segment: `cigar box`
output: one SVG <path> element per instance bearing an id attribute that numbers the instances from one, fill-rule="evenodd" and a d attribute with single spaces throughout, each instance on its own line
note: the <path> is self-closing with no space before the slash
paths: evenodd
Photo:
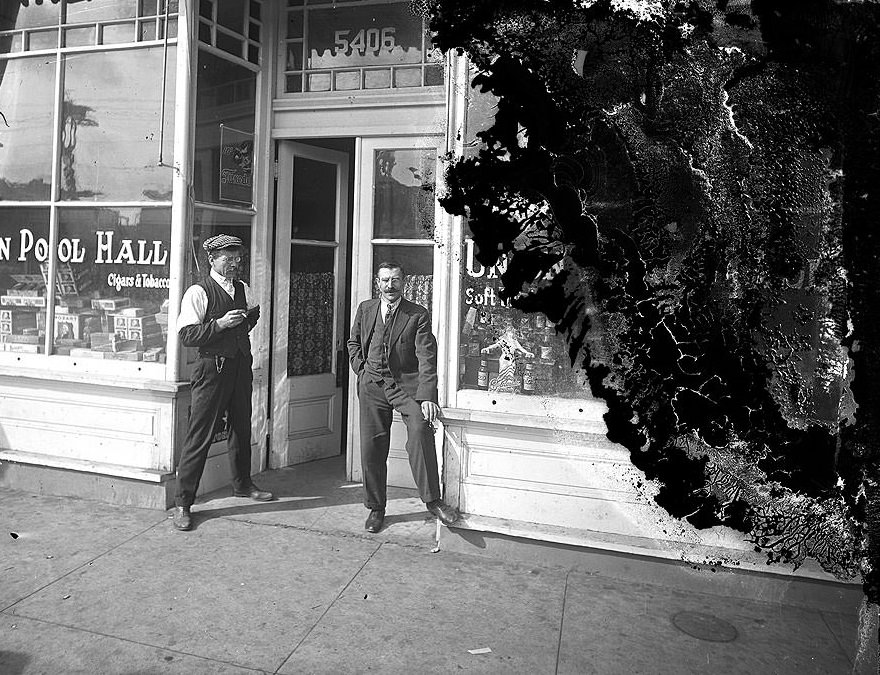
<path id="1" fill-rule="evenodd" d="M 141 361 L 143 356 L 143 351 L 121 351 L 119 352 L 109 352 L 105 358 L 110 358 L 115 360 L 132 361 Z"/>
<path id="2" fill-rule="evenodd" d="M 43 295 L 42 288 L 24 288 L 14 287 L 7 290 L 7 295 L 14 296 L 18 296 L 35 297 Z"/>
<path id="3" fill-rule="evenodd" d="M 105 311 L 116 311 L 130 306 L 131 302 L 130 298 L 120 297 L 109 297 L 105 298 L 93 298 L 91 301 L 91 305 L 93 309 L 99 309 Z"/>
<path id="4" fill-rule="evenodd" d="M 7 343 L 26 344 L 42 344 L 43 340 L 42 336 L 36 335 L 10 334 L 6 334 L 2 336 Z"/>
<path id="5" fill-rule="evenodd" d="M 46 307 L 46 298 L 43 296 L 24 296 L 10 295 L 6 295 L 0 296 L 0 305 L 7 306 L 30 307 L 35 307 L 42 308 Z"/>
<path id="6" fill-rule="evenodd" d="M 91 301 L 89 298 L 76 295 L 69 295 L 56 298 L 57 311 L 62 308 L 71 309 L 83 309 L 91 307 Z"/>
<path id="7" fill-rule="evenodd" d="M 160 347 L 154 347 L 146 349 L 143 353 L 143 361 L 148 362 L 156 362 L 163 353 L 163 349 Z"/>
<path id="8" fill-rule="evenodd" d="M 79 347 L 83 348 L 89 346 L 87 340 L 81 340 L 65 338 L 55 338 L 54 343 L 56 349 L 63 346 L 66 347 Z"/>
<path id="9" fill-rule="evenodd" d="M 0 342 L 0 351 L 27 353 L 43 353 L 43 344 L 25 344 L 5 342 Z"/>
<path id="10" fill-rule="evenodd" d="M 119 315 L 126 317 L 141 317 L 150 313 L 147 307 L 128 307 L 119 311 Z"/>

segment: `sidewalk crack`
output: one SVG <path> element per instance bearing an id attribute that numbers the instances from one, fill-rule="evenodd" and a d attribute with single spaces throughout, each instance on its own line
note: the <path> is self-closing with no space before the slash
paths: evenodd
<path id="1" fill-rule="evenodd" d="M 381 541 L 337 594 L 335 598 L 330 602 L 318 618 L 275 670 L 276 675 L 290 659 L 297 650 L 308 638 L 314 630 L 340 598 L 350 586 L 385 543 Z"/>
<path id="2" fill-rule="evenodd" d="M 568 586 L 569 582 L 569 578 L 572 573 L 571 568 L 566 575 L 564 585 L 562 605 L 560 617 L 559 634 L 556 657 L 555 674 L 558 675 L 559 669 L 559 665 L 563 635 L 565 612 Z"/>
<path id="3" fill-rule="evenodd" d="M 167 517 L 163 517 L 163 519 L 147 527 L 141 531 L 124 540 L 102 552 L 78 566 L 71 569 L 65 573 L 24 596 L 19 598 L 7 606 L 0 608 L 0 613 L 4 613 L 31 597 L 78 571 L 88 566 L 96 561 L 153 529 L 158 526 L 167 522 Z"/>

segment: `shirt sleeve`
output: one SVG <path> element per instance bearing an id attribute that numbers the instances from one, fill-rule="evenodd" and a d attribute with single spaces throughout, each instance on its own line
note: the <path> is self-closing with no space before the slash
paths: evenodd
<path id="1" fill-rule="evenodd" d="M 250 288 L 248 284 L 242 281 L 242 285 L 244 290 L 247 308 L 252 308 L 256 303 L 257 298 L 255 296 L 253 292 Z"/>
<path id="2" fill-rule="evenodd" d="M 201 324 L 204 320 L 207 307 L 207 295 L 204 289 L 200 285 L 196 284 L 187 289 L 181 301 L 181 310 L 178 319 L 177 326 L 178 330 L 187 326 Z"/>

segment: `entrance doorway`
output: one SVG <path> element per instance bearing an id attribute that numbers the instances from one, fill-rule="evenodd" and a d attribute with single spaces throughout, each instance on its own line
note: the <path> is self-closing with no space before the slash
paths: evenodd
<path id="1" fill-rule="evenodd" d="M 273 373 L 271 466 L 280 467 L 340 455 L 343 451 L 348 363 L 346 347 L 350 290 L 350 265 L 349 244 L 352 218 L 349 207 L 352 188 L 349 180 L 351 153 L 345 149 L 352 141 L 326 139 L 314 142 L 280 141 L 278 147 L 278 177 L 277 188 L 272 336 Z"/>
<path id="2" fill-rule="evenodd" d="M 295 140 L 281 140 L 278 144 L 272 337 L 272 385 L 270 466 L 277 468 L 346 453 L 346 478 L 361 481 L 359 425 L 356 392 L 350 387 L 347 345 L 351 314 L 360 302 L 375 295 L 374 266 L 387 259 L 403 263 L 408 276 L 404 296 L 430 309 L 434 334 L 438 335 L 438 309 L 435 305 L 434 271 L 440 266 L 434 231 L 440 212 L 435 196 L 435 182 L 439 174 L 441 137 L 422 135 Z M 414 488 L 405 447 L 405 426 L 397 413 L 392 426 L 388 485 Z M 438 462 L 442 456 L 442 428 L 437 429 Z M 442 342 L 438 360 L 446 362 Z"/>
<path id="3" fill-rule="evenodd" d="M 375 272 L 379 262 L 392 261 L 402 264 L 407 275 L 403 296 L 426 307 L 432 315 L 432 332 L 438 336 L 439 309 L 435 292 L 435 270 L 440 268 L 441 248 L 436 246 L 435 229 L 440 219 L 440 208 L 436 198 L 436 182 L 441 171 L 440 158 L 443 138 L 427 135 L 413 136 L 377 136 L 357 139 L 356 162 L 359 183 L 352 242 L 353 260 L 353 308 L 362 301 L 376 296 Z M 389 486 L 415 488 L 405 447 L 406 428 L 401 416 L 395 412 L 392 421 L 387 480 Z M 349 391 L 350 422 L 348 426 L 348 475 L 354 480 L 361 480 L 359 421 L 356 392 Z M 438 423 L 435 438 L 438 455 L 438 465 L 442 467 L 442 427 Z M 445 351 L 442 342 L 439 346 L 438 365 L 445 362 Z"/>

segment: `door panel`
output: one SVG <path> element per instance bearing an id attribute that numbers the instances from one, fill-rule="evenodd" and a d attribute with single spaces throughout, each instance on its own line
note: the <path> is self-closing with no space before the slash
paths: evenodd
<path id="1" fill-rule="evenodd" d="M 279 157 L 276 218 L 275 313 L 273 328 L 273 466 L 284 466 L 341 454 L 344 395 L 339 372 L 349 364 L 339 356 L 346 338 L 344 333 L 347 237 L 348 154 L 289 141 L 279 143 Z"/>
<path id="2" fill-rule="evenodd" d="M 439 219 L 439 208 L 435 198 L 434 187 L 438 172 L 442 138 L 428 136 L 363 139 L 355 146 L 359 180 L 355 188 L 358 201 L 355 208 L 356 220 L 352 249 L 354 254 L 353 269 L 352 313 L 360 302 L 376 295 L 375 268 L 381 261 L 394 260 L 403 265 L 407 275 L 403 295 L 410 300 L 426 307 L 432 314 L 432 330 L 437 334 L 437 318 L 433 289 L 438 254 L 434 239 L 434 228 Z M 388 485 L 415 488 L 405 448 L 406 429 L 399 415 L 395 413 L 392 425 L 388 467 Z M 352 449 L 348 459 L 348 476 L 353 480 L 361 480 L 360 451 L 356 391 L 349 392 L 349 412 L 348 447 Z M 438 423 L 437 443 L 438 465 L 442 465 L 442 432 Z"/>

